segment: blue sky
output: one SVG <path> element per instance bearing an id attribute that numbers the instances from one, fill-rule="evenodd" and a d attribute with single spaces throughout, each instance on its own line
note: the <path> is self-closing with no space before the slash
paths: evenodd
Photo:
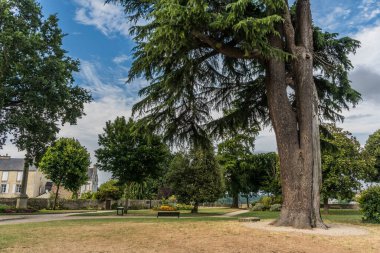
<path id="1" fill-rule="evenodd" d="M 71 57 L 81 60 L 81 71 L 75 75 L 76 83 L 91 90 L 95 101 L 85 107 L 87 115 L 80 120 L 76 126 L 65 126 L 59 135 L 78 138 L 88 149 L 91 153 L 94 162 L 93 152 L 97 147 L 97 135 L 101 133 L 106 121 L 112 120 L 117 116 L 130 116 L 132 104 L 138 100 L 137 91 L 147 83 L 139 79 L 130 84 L 124 84 L 132 60 L 131 53 L 134 44 L 128 33 L 129 25 L 120 7 L 110 4 L 104 5 L 104 0 L 38 0 L 42 6 L 45 16 L 56 13 L 60 20 L 60 27 L 67 35 L 64 40 L 63 46 Z M 362 47 L 355 56 L 350 57 L 356 68 L 351 74 L 353 86 L 362 92 L 364 100 L 359 106 L 349 112 L 345 112 L 347 119 L 341 126 L 350 131 L 364 144 L 369 134 L 380 128 L 380 98 L 380 50 L 377 46 L 380 41 L 380 0 L 312 0 L 312 7 L 314 20 L 317 25 L 330 32 L 337 32 L 344 36 L 352 36 L 362 41 Z M 265 129 L 257 140 L 256 149 L 262 151 L 272 151 L 276 149 L 276 145 L 273 132 L 269 129 Z M 9 153 L 14 157 L 22 157 L 23 153 L 16 150 L 14 146 L 7 144 L 0 153 Z M 101 174 L 101 181 L 105 180 L 108 176 Z"/>

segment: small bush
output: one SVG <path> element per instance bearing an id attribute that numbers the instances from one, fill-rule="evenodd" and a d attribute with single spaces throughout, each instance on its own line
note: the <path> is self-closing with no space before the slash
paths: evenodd
<path id="1" fill-rule="evenodd" d="M 260 200 L 259 202 L 263 204 L 265 208 L 265 209 L 269 209 L 270 207 L 273 203 L 273 198 L 269 196 L 263 196 Z"/>
<path id="2" fill-rule="evenodd" d="M 11 207 L 7 205 L 0 204 L 0 213 L 4 213 L 5 210 L 11 209 Z"/>
<path id="3" fill-rule="evenodd" d="M 177 204 L 176 207 L 178 210 L 191 210 L 193 209 L 193 205 L 181 204 Z"/>
<path id="4" fill-rule="evenodd" d="M 257 203 L 250 209 L 253 211 L 264 211 L 266 209 L 264 205 L 261 203 Z"/>
<path id="5" fill-rule="evenodd" d="M 178 208 L 168 205 L 160 205 L 162 206 L 157 206 L 153 207 L 153 210 L 156 211 L 176 211 L 177 209 Z"/>
<path id="6" fill-rule="evenodd" d="M 274 204 L 272 205 L 271 205 L 269 210 L 272 211 L 280 211 L 281 209 L 281 204 Z"/>
<path id="7" fill-rule="evenodd" d="M 363 221 L 365 222 L 376 223 L 380 223 L 380 186 L 373 186 L 362 192 L 361 195 L 358 200 L 360 204 L 360 206 L 363 212 Z"/>

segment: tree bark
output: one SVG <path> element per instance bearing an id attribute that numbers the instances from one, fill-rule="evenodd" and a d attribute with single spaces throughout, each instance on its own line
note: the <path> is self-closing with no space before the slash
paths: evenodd
<path id="1" fill-rule="evenodd" d="M 196 202 L 194 204 L 193 210 L 192 208 L 191 213 L 198 213 L 198 210 L 199 204 L 200 203 Z"/>
<path id="2" fill-rule="evenodd" d="M 231 208 L 239 208 L 239 193 L 235 192 L 233 192 L 232 195 L 233 195 L 232 198 L 232 203 Z"/>
<path id="3" fill-rule="evenodd" d="M 21 185 L 21 196 L 26 196 L 27 198 L 27 186 L 29 170 L 29 167 L 31 163 L 31 158 L 30 160 L 28 153 L 25 157 L 24 162 L 23 175 Z"/>
<path id="4" fill-rule="evenodd" d="M 57 185 L 57 188 L 54 201 L 53 210 L 56 210 L 56 206 L 59 192 L 60 184 L 59 182 Z"/>
<path id="5" fill-rule="evenodd" d="M 329 207 L 328 198 L 324 197 L 326 198 L 323 198 L 324 214 L 327 214 L 325 215 L 329 214 Z"/>
<path id="6" fill-rule="evenodd" d="M 283 202 L 280 218 L 273 224 L 281 226 L 291 226 L 306 229 L 316 227 L 327 228 L 323 223 L 320 214 L 320 198 L 321 176 L 320 147 L 318 111 L 318 98 L 313 76 L 313 36 L 310 5 L 309 0 L 297 0 L 296 34 L 288 22 L 283 28 L 287 42 L 287 47 L 294 56 L 291 66 L 291 72 L 294 84 L 294 89 L 296 101 L 296 109 L 291 107 L 287 92 L 285 63 L 275 59 L 268 60 L 267 66 L 266 81 L 268 101 L 271 119 L 275 131 L 280 159 Z M 271 44 L 276 48 L 284 49 L 283 41 L 279 38 L 274 36 L 271 40 Z"/>

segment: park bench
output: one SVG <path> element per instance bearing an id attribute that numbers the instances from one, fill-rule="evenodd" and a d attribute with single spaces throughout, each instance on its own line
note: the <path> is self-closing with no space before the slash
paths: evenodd
<path id="1" fill-rule="evenodd" d="M 119 215 L 123 216 L 125 211 L 126 215 L 127 213 L 127 209 L 126 211 L 124 207 L 118 207 L 116 208 L 117 212 L 117 215 Z M 120 214 L 119 213 L 120 210 Z"/>
<path id="2" fill-rule="evenodd" d="M 177 216 L 179 219 L 180 213 L 181 212 L 173 211 L 158 211 L 157 214 L 157 219 L 160 216 L 164 216 L 168 217 L 169 215 L 169 217 L 173 216 Z"/>

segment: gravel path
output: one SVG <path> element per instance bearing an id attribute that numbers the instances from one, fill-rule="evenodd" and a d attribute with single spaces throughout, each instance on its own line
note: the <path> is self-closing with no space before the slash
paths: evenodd
<path id="1" fill-rule="evenodd" d="M 240 210 L 238 211 L 232 212 L 221 215 L 220 217 L 231 217 L 241 214 L 249 212 L 249 210 Z"/>
<path id="2" fill-rule="evenodd" d="M 332 236 L 362 236 L 370 234 L 368 230 L 362 227 L 353 226 L 341 224 L 327 224 L 330 228 L 326 230 L 317 228 L 315 229 L 305 230 L 297 229 L 289 227 L 278 227 L 270 225 L 271 221 L 259 221 L 261 222 L 245 223 L 242 225 L 250 228 L 270 231 L 275 232 L 284 232 L 288 233 L 289 232 L 307 234 L 317 235 Z"/>

